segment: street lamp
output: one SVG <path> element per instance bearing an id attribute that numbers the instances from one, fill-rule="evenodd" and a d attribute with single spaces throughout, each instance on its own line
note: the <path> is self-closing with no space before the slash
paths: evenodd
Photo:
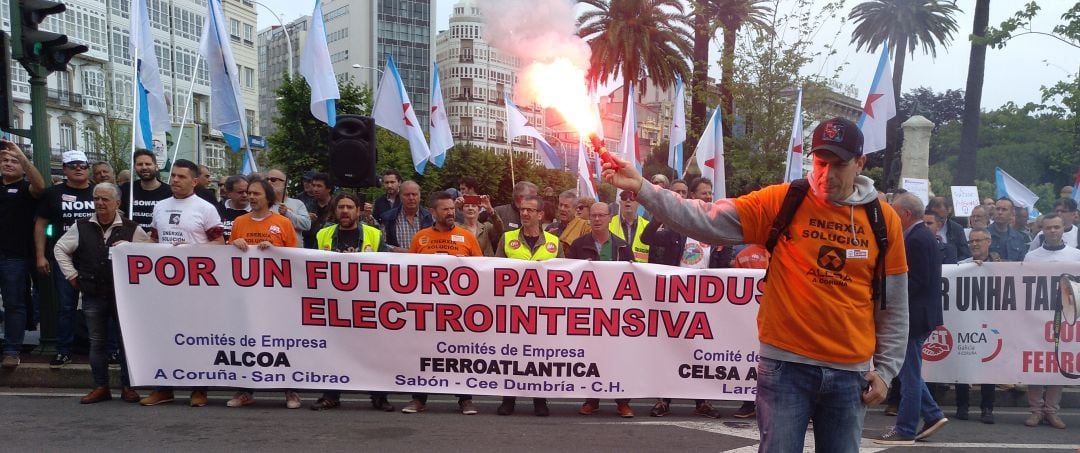
<path id="1" fill-rule="evenodd" d="M 278 21 L 284 33 L 287 42 L 288 68 L 288 72 L 290 79 L 294 78 L 294 72 L 293 65 L 294 61 L 291 37 L 290 36 L 287 28 L 280 17 L 269 7 L 258 1 L 252 0 L 253 3 L 263 7 Z"/>
<path id="2" fill-rule="evenodd" d="M 368 69 L 377 72 L 380 76 L 383 74 L 383 70 L 374 67 L 358 64 L 352 64 L 351 67 L 355 69 Z M 372 77 L 372 85 L 377 87 L 377 81 L 375 77 Z"/>

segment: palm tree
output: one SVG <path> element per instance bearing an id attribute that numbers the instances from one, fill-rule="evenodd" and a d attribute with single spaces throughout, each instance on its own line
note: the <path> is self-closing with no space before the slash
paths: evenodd
<path id="1" fill-rule="evenodd" d="M 964 103 L 965 101 L 962 125 L 961 139 L 955 184 L 960 185 L 974 185 L 978 131 L 980 118 L 981 96 L 984 80 L 987 43 L 972 39 Z M 973 37 L 985 37 L 989 20 L 989 0 L 977 0 L 975 10 L 973 26 Z"/>
<path id="2" fill-rule="evenodd" d="M 624 102 L 632 102 L 631 81 L 644 93 L 647 78 L 659 86 L 673 86 L 676 74 L 686 80 L 690 71 L 686 61 L 691 51 L 690 33 L 680 25 L 686 20 L 681 0 L 581 0 L 596 9 L 583 13 L 578 20 L 579 36 L 588 41 L 592 54 L 587 79 L 590 86 L 595 87 L 618 76 L 622 77 Z"/>
<path id="3" fill-rule="evenodd" d="M 893 72 L 893 94 L 900 95 L 905 61 L 908 53 L 914 56 L 916 48 L 921 45 L 923 53 L 936 58 L 937 45 L 947 45 L 957 30 L 957 23 L 953 16 L 961 10 L 953 3 L 942 0 L 869 0 L 855 6 L 848 17 L 857 24 L 852 34 L 852 43 L 856 44 L 858 50 L 865 48 L 869 52 L 875 52 L 887 41 L 894 55 Z M 885 154 L 885 187 L 892 187 L 894 178 L 898 173 L 893 170 L 896 151 L 896 140 L 890 139 Z M 888 126 L 890 136 L 896 136 L 895 117 Z"/>
<path id="4" fill-rule="evenodd" d="M 731 87 L 733 83 L 734 55 L 737 33 L 745 24 L 760 32 L 773 33 L 769 18 L 773 13 L 772 0 L 699 0 L 694 3 L 694 10 L 691 24 L 694 34 L 693 62 L 694 66 L 693 89 L 691 95 L 691 140 L 698 136 L 704 127 L 707 106 L 706 97 L 708 93 L 709 44 L 718 27 L 723 29 L 724 39 L 721 62 L 722 71 L 721 88 L 722 105 L 724 109 L 724 136 L 730 136 L 731 131 L 730 127 L 734 105 Z"/>

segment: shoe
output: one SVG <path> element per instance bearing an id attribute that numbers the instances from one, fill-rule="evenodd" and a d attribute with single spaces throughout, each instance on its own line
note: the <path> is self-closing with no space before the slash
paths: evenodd
<path id="1" fill-rule="evenodd" d="M 630 406 L 628 402 L 621 402 L 617 404 L 617 412 L 620 417 L 625 418 L 633 418 L 635 414 Z"/>
<path id="2" fill-rule="evenodd" d="M 960 420 L 969 420 L 969 409 L 966 407 L 958 407 L 955 414 L 955 417 Z"/>
<path id="3" fill-rule="evenodd" d="M 546 417 L 550 415 L 550 411 L 547 403 L 547 399 L 543 398 L 533 398 L 533 412 L 535 416 Z"/>
<path id="4" fill-rule="evenodd" d="M 253 395 L 249 392 L 242 392 L 236 392 L 232 398 L 226 402 L 226 406 L 233 408 L 246 406 L 254 403 Z M 195 397 L 193 391 L 192 401 Z"/>
<path id="5" fill-rule="evenodd" d="M 107 360 L 107 364 L 110 365 L 120 365 L 119 352 L 109 353 Z"/>
<path id="6" fill-rule="evenodd" d="M 904 435 L 896 431 L 895 428 L 891 428 L 878 438 L 873 440 L 874 444 L 887 445 L 914 445 L 915 441 L 915 436 L 910 436 Z"/>
<path id="7" fill-rule="evenodd" d="M 418 400 L 414 399 L 409 402 L 408 405 L 401 410 L 402 413 L 410 414 L 415 413 L 422 412 L 426 411 L 426 405 Z"/>
<path id="8" fill-rule="evenodd" d="M 750 418 L 756 416 L 756 403 L 753 401 L 745 401 L 735 412 L 733 416 L 737 418 Z"/>
<path id="9" fill-rule="evenodd" d="M 949 421 L 946 417 L 942 416 L 940 419 L 925 421 L 923 427 L 916 435 L 914 440 L 919 440 L 927 438 L 936 432 Z"/>
<path id="10" fill-rule="evenodd" d="M 71 362 L 70 356 L 67 354 L 57 353 L 55 357 L 50 361 L 50 368 L 57 369 L 63 367 Z"/>
<path id="11" fill-rule="evenodd" d="M 94 389 L 89 393 L 80 399 L 80 404 L 91 404 L 111 400 L 111 393 L 108 387 L 100 386 Z"/>
<path id="12" fill-rule="evenodd" d="M 980 421 L 985 424 L 995 424 L 995 421 L 992 409 L 987 409 L 983 408 L 981 414 Z"/>
<path id="13" fill-rule="evenodd" d="M 170 390 L 154 390 L 147 397 L 140 400 L 139 403 L 143 406 L 153 406 L 161 404 L 170 403 L 174 402 L 174 393 Z"/>
<path id="14" fill-rule="evenodd" d="M 1045 420 L 1048 424 L 1054 428 L 1059 429 L 1065 429 L 1067 426 L 1060 418 L 1056 413 L 1052 414 L 1045 414 Z"/>
<path id="15" fill-rule="evenodd" d="M 392 412 L 395 410 L 394 406 L 390 403 L 386 397 L 379 397 L 377 398 L 373 398 L 371 403 L 373 409 L 382 411 L 387 412 Z"/>
<path id="16" fill-rule="evenodd" d="M 300 397 L 297 392 L 289 390 L 285 392 L 286 402 L 286 407 L 289 409 L 299 409 L 302 405 L 302 401 Z"/>
<path id="17" fill-rule="evenodd" d="M 9 369 L 13 369 L 19 366 L 21 362 L 19 355 L 15 354 L 5 354 L 0 365 L 2 368 Z"/>
<path id="18" fill-rule="evenodd" d="M 467 399 L 465 400 L 459 401 L 459 405 L 462 415 L 476 415 L 478 412 L 473 403 L 471 399 Z"/>
<path id="19" fill-rule="evenodd" d="M 339 400 L 324 398 L 318 398 L 316 402 L 312 404 L 309 408 L 315 411 L 321 411 L 333 409 L 337 408 L 341 405 Z"/>
<path id="20" fill-rule="evenodd" d="M 1024 422 L 1025 426 L 1032 427 L 1038 426 L 1043 419 L 1043 415 L 1040 413 L 1032 413 Z"/>
<path id="21" fill-rule="evenodd" d="M 715 409 L 708 402 L 703 402 L 703 403 L 696 405 L 695 409 L 693 413 L 696 415 L 715 419 L 722 418 L 720 411 Z"/>
<path id="22" fill-rule="evenodd" d="M 203 407 L 207 405 L 208 401 L 207 390 L 194 390 L 191 392 L 189 404 L 192 407 Z"/>
<path id="23" fill-rule="evenodd" d="M 139 402 L 140 396 L 138 392 L 134 389 L 130 387 L 124 387 L 121 394 L 121 400 L 128 403 L 134 403 Z"/>
<path id="24" fill-rule="evenodd" d="M 501 404 L 497 409 L 497 414 L 503 416 L 507 416 L 513 414 L 515 410 L 516 398 L 512 397 L 504 397 Z"/>
<path id="25" fill-rule="evenodd" d="M 599 411 L 599 399 L 587 399 L 581 407 L 578 412 L 582 415 L 590 415 L 594 414 Z"/>
<path id="26" fill-rule="evenodd" d="M 661 400 L 655 404 L 650 411 L 650 416 L 655 417 L 662 417 L 668 415 L 670 412 L 669 404 Z"/>
<path id="27" fill-rule="evenodd" d="M 898 412 L 898 405 L 893 404 L 889 404 L 884 411 L 884 415 L 889 416 L 896 416 Z"/>

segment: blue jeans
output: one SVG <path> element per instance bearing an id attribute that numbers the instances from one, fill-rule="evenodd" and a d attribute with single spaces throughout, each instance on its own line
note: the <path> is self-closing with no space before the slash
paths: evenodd
<path id="1" fill-rule="evenodd" d="M 76 311 L 80 293 L 74 289 L 62 273 L 58 264 L 55 259 L 50 259 L 50 266 L 57 298 L 58 310 L 56 347 L 57 353 L 68 355 L 70 354 L 75 335 Z"/>
<path id="2" fill-rule="evenodd" d="M 86 319 L 90 344 L 90 354 L 89 359 L 93 378 L 95 386 L 109 387 L 108 369 L 106 345 L 107 341 L 109 321 L 117 318 L 115 300 L 107 298 L 83 295 L 83 311 Z M 130 387 L 126 358 L 121 343 L 119 351 L 121 379 L 121 387 Z"/>
<path id="3" fill-rule="evenodd" d="M 803 452 L 806 430 L 811 417 L 814 422 L 815 449 L 822 452 L 858 452 L 860 444 L 865 411 L 861 396 L 868 383 L 860 372 L 848 371 L 790 362 L 762 358 L 758 366 L 758 391 L 756 399 L 758 424 L 761 441 L 758 452 L 771 453 Z"/>
<path id="4" fill-rule="evenodd" d="M 27 321 L 27 298 L 28 260 L 23 258 L 5 257 L 0 257 L 0 296 L 3 300 L 5 332 L 3 353 L 18 355 L 24 340 Z"/>
<path id="5" fill-rule="evenodd" d="M 943 417 L 943 413 L 934 400 L 932 395 L 927 388 L 921 375 L 922 347 L 928 335 L 923 335 L 917 338 L 909 338 L 905 360 L 899 372 L 899 377 L 901 385 L 901 396 L 895 428 L 898 433 L 909 436 L 914 436 L 917 432 L 918 424 L 920 417 L 926 420 L 934 420 Z"/>

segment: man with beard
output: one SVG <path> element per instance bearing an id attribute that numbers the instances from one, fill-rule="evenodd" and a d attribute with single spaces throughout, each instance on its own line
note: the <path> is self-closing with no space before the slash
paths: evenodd
<path id="1" fill-rule="evenodd" d="M 138 180 L 134 187 L 134 197 L 132 201 L 131 183 L 121 186 L 122 194 L 121 205 L 127 209 L 121 209 L 131 215 L 131 220 L 135 221 L 143 230 L 148 230 L 152 221 L 153 209 L 158 202 L 171 197 L 172 193 L 169 187 L 159 180 L 160 172 L 157 165 L 155 153 L 145 149 L 137 149 L 134 154 L 134 168 Z"/>
<path id="2" fill-rule="evenodd" d="M 286 188 L 287 179 L 285 173 L 279 169 L 271 169 L 267 174 L 267 179 L 274 188 L 277 204 L 271 208 L 289 219 L 292 224 L 298 239 L 300 239 L 300 247 L 304 247 L 303 234 L 311 228 L 311 220 L 309 216 L 305 205 L 302 200 L 288 196 Z"/>

